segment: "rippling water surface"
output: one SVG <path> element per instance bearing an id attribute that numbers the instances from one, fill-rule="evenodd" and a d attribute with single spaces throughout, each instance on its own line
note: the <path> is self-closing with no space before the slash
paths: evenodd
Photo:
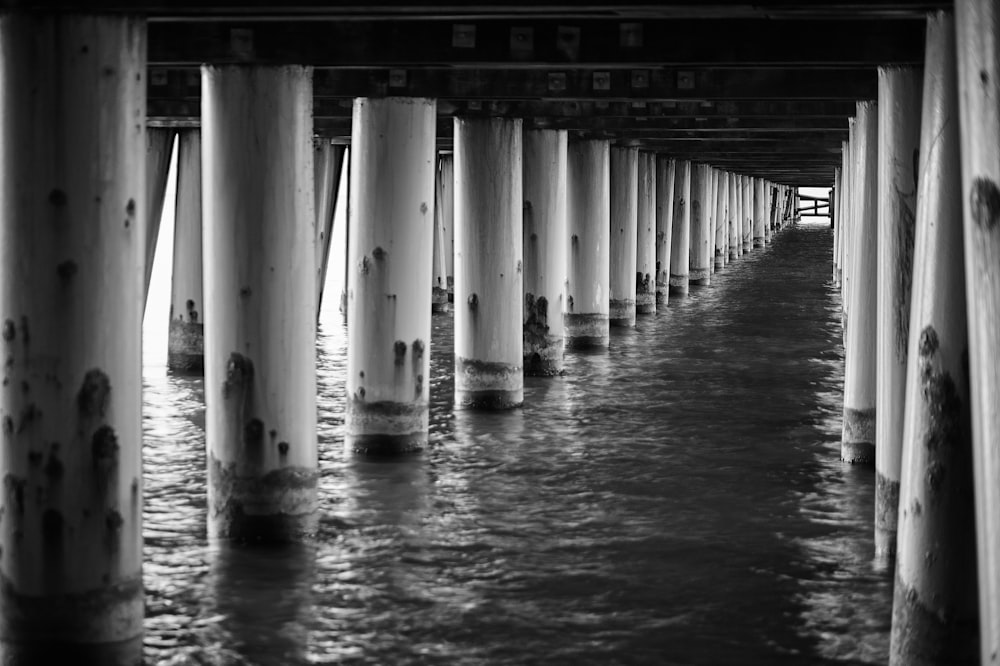
<path id="1" fill-rule="evenodd" d="M 838 297 L 829 283 L 831 231 L 806 226 L 784 232 L 767 249 L 756 251 L 656 316 L 640 317 L 635 330 L 614 329 L 610 351 L 568 354 L 564 377 L 526 379 L 524 408 L 504 413 L 455 412 L 452 403 L 452 317 L 435 315 L 432 347 L 431 446 L 421 454 L 390 462 L 357 459 L 342 450 L 346 330 L 335 314 L 320 327 L 317 354 L 322 523 L 315 545 L 278 548 L 237 548 L 206 541 L 203 382 L 147 366 L 145 377 L 146 661 L 167 664 L 453 663 L 458 664 L 546 663 L 767 664 L 885 663 L 892 601 L 889 577 L 872 563 L 873 473 L 838 462 L 843 364 Z"/>

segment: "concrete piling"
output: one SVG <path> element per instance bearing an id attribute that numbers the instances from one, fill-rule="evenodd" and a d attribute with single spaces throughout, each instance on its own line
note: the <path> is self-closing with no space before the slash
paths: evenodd
<path id="1" fill-rule="evenodd" d="M 142 445 L 142 326 L 147 223 L 146 62 L 146 21 L 131 15 L 54 14 L 5 10 L 0 16 L 0 218 L 0 313 L 6 362 L 0 400 L 3 441 L 0 458 L 4 482 L 0 527 L 0 639 L 20 646 L 5 653 L 5 660 L 20 655 L 21 663 L 67 663 L 87 659 L 104 664 L 110 644 L 127 645 L 130 663 L 139 662 L 143 622 L 141 449 Z M 44 655 L 66 652 L 56 659 Z"/>
<path id="2" fill-rule="evenodd" d="M 841 459 L 848 462 L 874 465 L 875 457 L 876 289 L 871 288 L 876 279 L 877 221 L 877 104 L 873 101 L 857 102 L 855 178 L 853 229 L 851 235 L 852 252 L 850 289 L 846 297 L 850 304 L 845 343 L 845 378 L 843 428 Z"/>
<path id="3" fill-rule="evenodd" d="M 285 542 L 305 539 L 315 533 L 317 468 L 315 348 L 316 299 L 314 181 L 312 134 L 312 70 L 301 66 L 206 65 L 202 67 L 202 148 L 205 279 L 205 366 L 206 434 L 208 473 L 208 533 L 210 538 L 254 542 Z"/>
<path id="4" fill-rule="evenodd" d="M 921 70 L 910 67 L 879 68 L 878 139 L 878 187 L 877 236 L 878 250 L 877 273 L 877 323 L 878 365 L 876 381 L 876 483 L 875 534 L 876 556 L 891 559 L 895 552 L 900 465 L 902 452 L 903 420 L 910 314 L 910 291 L 913 268 L 917 175 L 914 157 L 919 154 L 920 140 Z"/>
<path id="5" fill-rule="evenodd" d="M 610 269 L 609 257 L 610 233 L 610 143 L 606 140 L 580 140 L 568 142 L 567 210 L 568 214 L 568 275 L 565 316 L 564 314 L 566 348 L 606 348 L 609 344 L 609 291 Z"/>
<path id="6" fill-rule="evenodd" d="M 201 375 L 204 370 L 204 323 L 205 317 L 203 297 L 201 141 L 199 129 L 185 129 L 178 134 L 178 150 L 171 302 L 168 329 L 168 347 L 167 366 L 174 373 Z"/>
<path id="7" fill-rule="evenodd" d="M 353 101 L 350 208 L 352 230 L 348 251 L 349 266 L 347 396 L 345 444 L 349 450 L 370 455 L 394 455 L 424 448 L 428 438 L 431 316 L 431 276 L 435 183 L 435 103 L 434 99 L 393 97 L 376 99 L 360 98 Z"/>
<path id="8" fill-rule="evenodd" d="M 609 326 L 635 326 L 636 304 L 636 270 L 638 209 L 638 149 L 626 147 L 612 147 L 610 153 L 610 195 L 611 199 L 610 228 L 610 265 Z"/>
<path id="9" fill-rule="evenodd" d="M 638 172 L 637 228 L 636 305 L 636 314 L 652 314 L 656 312 L 656 159 L 655 153 L 643 151 L 639 153 Z"/>
<path id="10" fill-rule="evenodd" d="M 964 204 L 964 236 L 973 444 L 975 478 L 978 574 L 981 638 L 981 663 L 990 666 L 1000 664 L 1000 550 L 1000 454 L 997 447 L 1000 437 L 1000 367 L 996 357 L 1000 344 L 1000 7 L 992 0 L 956 0 L 955 8 L 962 171 L 962 200 Z"/>
<path id="11" fill-rule="evenodd" d="M 523 286 L 524 292 L 523 315 L 523 366 L 525 375 L 549 376 L 559 374 L 563 371 L 565 289 L 567 270 L 567 132 L 562 130 L 528 130 L 523 133 Z"/>
<path id="12" fill-rule="evenodd" d="M 506 409 L 520 406 L 523 401 L 523 284 L 522 279 L 523 221 L 522 124 L 520 119 L 490 118 L 478 119 L 456 118 L 454 122 L 455 226 L 455 406 L 462 408 Z"/>
<path id="13" fill-rule="evenodd" d="M 708 165 L 692 164 L 690 182 L 690 202 L 689 271 L 688 280 L 690 285 L 707 286 L 711 281 L 711 268 L 715 236 L 711 232 L 711 221 L 709 216 L 711 184 L 711 173 Z"/>
<path id="14" fill-rule="evenodd" d="M 656 160 L 656 183 L 655 187 L 656 203 L 656 304 L 659 309 L 666 307 L 669 301 L 669 286 L 673 228 L 674 197 L 676 166 L 676 160 L 657 155 Z"/>
<path id="15" fill-rule="evenodd" d="M 912 306 L 910 322 L 896 575 L 889 663 L 894 666 L 917 664 L 979 664 L 974 502 L 962 226 L 962 211 L 955 54 L 954 25 L 951 15 L 941 12 L 928 17 L 917 201 Z"/>
<path id="16" fill-rule="evenodd" d="M 691 220 L 689 200 L 692 192 L 692 172 L 696 166 L 685 160 L 677 160 L 675 169 L 673 213 L 669 289 L 671 295 L 683 296 L 688 294 L 689 286 L 689 253 Z"/>

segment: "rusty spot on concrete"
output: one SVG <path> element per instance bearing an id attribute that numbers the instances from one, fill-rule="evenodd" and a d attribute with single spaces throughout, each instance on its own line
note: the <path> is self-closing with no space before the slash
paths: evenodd
<path id="1" fill-rule="evenodd" d="M 85 417 L 103 419 L 106 415 L 111 389 L 109 378 L 102 370 L 95 368 L 87 372 L 77 396 L 77 404 L 80 414 Z"/>
<path id="2" fill-rule="evenodd" d="M 400 340 L 395 341 L 393 348 L 394 350 L 394 364 L 398 366 L 402 365 L 404 361 L 407 347 L 406 343 Z"/>
<path id="3" fill-rule="evenodd" d="M 55 188 L 50 191 L 48 199 L 50 204 L 57 206 L 65 206 L 67 203 L 67 195 L 62 189 Z"/>
<path id="4" fill-rule="evenodd" d="M 243 435 L 243 441 L 245 446 L 249 449 L 259 450 L 263 444 L 264 424 L 259 418 L 252 418 L 244 424 Z"/>
<path id="5" fill-rule="evenodd" d="M 37 419 L 41 418 L 42 412 L 38 409 L 34 403 L 30 403 L 22 409 L 20 416 L 20 420 L 17 427 L 17 433 L 20 434 L 27 428 Z"/>
<path id="6" fill-rule="evenodd" d="M 95 466 L 102 467 L 109 467 L 115 465 L 117 462 L 119 447 L 117 436 L 113 428 L 105 424 L 99 427 L 94 433 L 91 439 L 92 458 Z"/>
<path id="7" fill-rule="evenodd" d="M 24 489 L 26 484 L 25 480 L 12 474 L 8 474 L 4 476 L 4 481 L 6 500 L 6 506 L 12 508 L 17 516 L 23 515 L 24 509 Z"/>
<path id="8" fill-rule="evenodd" d="M 970 202 L 973 219 L 979 228 L 989 231 L 995 228 L 1000 222 L 1000 190 L 994 182 L 985 178 L 978 178 L 973 182 L 970 194 Z"/>
<path id="9" fill-rule="evenodd" d="M 112 509 L 107 512 L 105 521 L 108 531 L 116 531 L 120 529 L 124 523 L 124 521 L 119 511 Z"/>
<path id="10" fill-rule="evenodd" d="M 224 399 L 228 399 L 236 390 L 242 392 L 246 390 L 253 379 L 254 373 L 254 367 L 252 361 L 237 352 L 232 352 L 229 359 L 227 366 L 226 378 L 223 382 L 222 390 Z"/>
<path id="11" fill-rule="evenodd" d="M 7 318 L 4 323 L 3 328 L 2 334 L 5 341 L 11 342 L 15 339 L 16 335 L 16 327 L 13 321 Z"/>
<path id="12" fill-rule="evenodd" d="M 269 432 L 269 436 L 273 443 L 277 436 L 277 430 L 272 428 Z"/>
<path id="13" fill-rule="evenodd" d="M 935 493 L 940 491 L 945 477 L 945 467 L 939 460 L 932 460 L 927 466 L 925 475 L 926 477 L 926 483 L 930 491 Z"/>
<path id="14" fill-rule="evenodd" d="M 42 535 L 47 547 L 51 547 L 54 544 L 61 542 L 64 522 L 62 514 L 58 511 L 50 508 L 44 511 L 42 517 Z"/>
<path id="15" fill-rule="evenodd" d="M 44 469 L 45 474 L 53 481 L 58 481 L 63 477 L 64 467 L 62 463 L 54 454 L 50 454 L 50 455 Z"/>

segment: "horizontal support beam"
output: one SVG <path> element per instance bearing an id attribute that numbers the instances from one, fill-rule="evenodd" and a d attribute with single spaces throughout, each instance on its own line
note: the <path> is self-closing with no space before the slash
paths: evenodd
<path id="1" fill-rule="evenodd" d="M 202 63 L 253 62 L 300 64 L 329 68 L 389 67 L 402 68 L 444 67 L 484 69 L 658 68 L 663 66 L 764 68 L 873 67 L 884 64 L 923 64 L 925 30 L 923 20 L 828 20 L 819 22 L 799 19 L 780 21 L 756 19 L 648 19 L 640 22 L 607 20 L 553 20 L 525 18 L 456 22 L 437 20 L 289 20 L 270 22 L 161 22 L 150 25 L 148 56 L 149 65 L 196 66 Z"/>
<path id="2" fill-rule="evenodd" d="M 530 100 L 496 102 L 488 101 L 438 98 L 439 117 L 488 115 L 501 115 L 534 120 L 537 124 L 546 119 L 564 119 L 568 125 L 574 120 L 611 119 L 668 119 L 724 122 L 766 120 L 778 122 L 815 120 L 843 128 L 847 126 L 846 118 L 855 114 L 856 105 L 853 100 L 746 100 L 649 102 L 641 101 L 540 101 Z M 200 76 L 198 70 L 169 70 L 155 69 L 151 71 L 147 109 L 150 117 L 186 119 L 200 117 Z M 353 99 L 314 98 L 314 117 L 318 122 L 328 119 L 351 119 Z"/>
<path id="3" fill-rule="evenodd" d="M 950 8 L 952 3 L 946 0 L 873 0 L 867 3 L 856 0 L 773 0 L 758 2 L 714 0 L 710 2 L 697 2 L 693 0 L 628 0 L 619 3 L 612 0 L 564 0 L 540 2 L 529 0 L 494 0 L 480 4 L 459 0 L 439 0 L 432 2 L 413 0 L 388 0 L 365 2 L 358 0 L 299 0 L 286 4 L 258 0 L 248 3 L 235 0 L 35 0 L 30 4 L 36 8 L 54 8 L 72 11 L 92 10 L 142 12 L 157 20 L 227 19 L 238 18 L 255 20 L 294 17 L 305 19 L 337 18 L 351 20 L 392 18 L 418 20 L 432 18 L 444 20 L 490 18 L 552 18 L 561 20 L 595 18 L 613 19 L 682 18 L 765 18 L 774 19 L 807 18 L 829 19 L 842 18 L 922 18 L 928 11 Z M 0 7 L 17 7 L 25 4 L 17 0 L 2 0 Z"/>
<path id="4" fill-rule="evenodd" d="M 446 69 L 390 70 L 386 69 L 346 70 L 317 69 L 314 74 L 314 93 L 317 97 L 340 98 L 402 96 L 494 100 L 558 99 L 623 101 L 714 100 L 846 100 L 875 99 L 877 95 L 876 69 L 799 70 L 789 69 L 746 70 L 730 69 L 698 70 L 663 69 L 643 70 L 643 76 L 637 77 L 634 71 L 610 70 L 595 71 L 581 70 L 556 71 L 516 70 L 458 70 Z"/>

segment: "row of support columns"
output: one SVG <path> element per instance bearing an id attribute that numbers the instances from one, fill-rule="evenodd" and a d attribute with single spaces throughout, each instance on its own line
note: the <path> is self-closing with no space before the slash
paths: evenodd
<path id="1" fill-rule="evenodd" d="M 141 320 L 168 156 L 176 133 L 145 130 L 145 21 L 132 17 L 7 13 L 0 16 L 0 89 L 27 92 L 2 96 L 0 251 L 5 269 L 0 291 L 6 363 L 2 399 L 4 494 L 0 538 L 1 638 L 32 643 L 119 643 L 141 634 L 143 594 L 141 575 Z M 427 442 L 431 316 L 435 290 L 452 290 L 455 312 L 455 404 L 460 407 L 510 408 L 522 404 L 524 370 L 558 374 L 564 347 L 609 346 L 611 324 L 625 325 L 667 303 L 669 290 L 685 293 L 744 252 L 762 224 L 764 240 L 779 222 L 767 210 L 780 200 L 763 181 L 596 140 L 567 141 L 565 131 L 523 130 L 517 118 L 455 119 L 455 155 L 439 164 L 435 150 L 436 103 L 432 99 L 386 98 L 355 100 L 350 157 L 346 446 L 373 455 L 418 449 Z M 312 142 L 312 71 L 307 66 L 203 66 L 201 129 L 176 132 L 179 167 L 170 342 L 171 365 L 205 375 L 209 537 L 217 539 L 276 542 L 308 539 L 317 527 L 315 328 L 331 235 L 333 191 L 344 156 L 344 148 Z M 54 52 L 46 46 L 58 42 L 73 46 Z"/>
<path id="2" fill-rule="evenodd" d="M 1000 9 L 988 0 L 958 0 L 954 15 L 942 12 L 928 16 L 924 68 L 880 67 L 878 101 L 859 101 L 835 180 L 833 208 L 837 219 L 833 252 L 833 282 L 842 290 L 844 314 L 845 375 L 842 459 L 875 465 L 875 540 L 877 560 L 895 572 L 890 664 L 937 663 L 1000 664 L 1000 459 L 995 450 L 1000 434 L 1000 365 L 995 360 L 1000 338 L 1000 97 Z"/>

